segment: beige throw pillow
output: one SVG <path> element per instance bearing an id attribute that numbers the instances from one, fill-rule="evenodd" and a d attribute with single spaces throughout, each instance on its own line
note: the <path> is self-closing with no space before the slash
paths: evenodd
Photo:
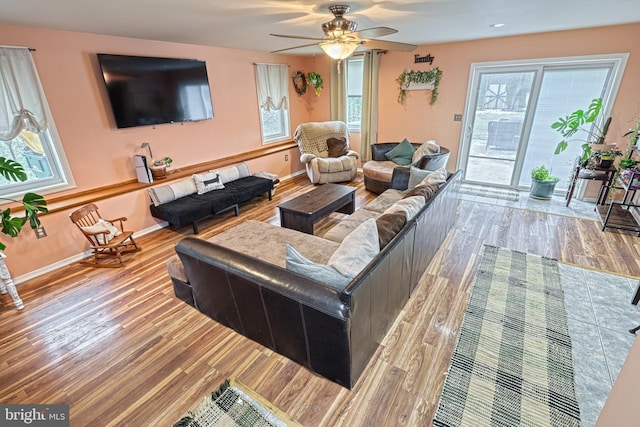
<path id="1" fill-rule="evenodd" d="M 417 148 L 413 155 L 412 159 L 412 163 L 414 163 L 421 159 L 423 156 L 431 154 L 436 154 L 440 152 L 440 147 L 435 140 L 428 140 Z"/>
<path id="2" fill-rule="evenodd" d="M 440 168 L 428 174 L 418 185 L 428 185 L 434 183 L 440 184 L 440 185 L 445 183 L 447 178 L 447 172 L 445 168 Z"/>
<path id="3" fill-rule="evenodd" d="M 196 174 L 192 175 L 194 181 L 197 189 L 197 194 L 203 194 L 213 190 L 221 189 L 225 188 L 219 174 L 215 171 L 210 171 L 204 173 Z"/>
<path id="4" fill-rule="evenodd" d="M 375 218 L 370 218 L 362 223 L 343 240 L 341 244 L 328 261 L 328 265 L 332 267 L 341 274 L 350 278 L 353 278 L 359 274 L 380 251 L 378 232 Z"/>

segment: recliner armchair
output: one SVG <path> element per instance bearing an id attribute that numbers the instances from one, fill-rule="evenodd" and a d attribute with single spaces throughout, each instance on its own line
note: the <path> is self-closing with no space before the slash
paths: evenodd
<path id="1" fill-rule="evenodd" d="M 358 153 L 349 149 L 349 133 L 346 123 L 339 121 L 329 121 L 325 122 L 313 122 L 300 124 L 294 132 L 294 139 L 298 145 L 301 153 L 300 161 L 304 164 L 311 183 L 318 184 L 349 181 L 356 177 Z M 337 157 L 330 157 L 327 142 L 328 138 L 346 138 L 346 153 Z"/>

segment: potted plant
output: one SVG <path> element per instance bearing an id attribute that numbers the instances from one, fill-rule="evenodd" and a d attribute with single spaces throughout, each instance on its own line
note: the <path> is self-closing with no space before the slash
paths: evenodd
<path id="1" fill-rule="evenodd" d="M 582 141 L 582 161 L 588 160 L 592 152 L 592 145 L 600 145 L 605 143 L 605 139 L 611 120 L 611 116 L 605 119 L 600 116 L 603 107 L 602 98 L 594 98 L 586 110 L 579 109 L 553 123 L 551 127 L 562 135 L 563 139 L 558 144 L 555 151 L 555 155 L 563 152 L 571 141 Z M 581 138 L 568 139 L 580 133 L 583 137 Z"/>
<path id="2" fill-rule="evenodd" d="M 530 197 L 541 200 L 549 200 L 552 196 L 556 185 L 560 178 L 555 176 L 552 176 L 549 170 L 544 166 L 538 166 L 532 170 L 531 175 L 532 180 L 530 192 Z"/>
<path id="3" fill-rule="evenodd" d="M 615 159 L 624 153 L 616 148 L 605 150 L 596 150 L 592 152 L 593 157 L 598 160 L 600 168 L 606 169 L 611 167 Z"/>
<path id="4" fill-rule="evenodd" d="M 323 88 L 323 79 L 321 75 L 315 72 L 308 72 L 306 78 L 307 76 L 307 81 L 309 85 L 313 87 L 315 92 L 316 96 L 320 96 L 320 94 Z"/>
<path id="5" fill-rule="evenodd" d="M 24 208 L 24 217 L 12 216 L 10 208 L 0 209 L 2 225 L 1 232 L 11 237 L 17 237 L 21 231 L 23 226 L 28 222 L 30 227 L 35 230 L 41 225 L 38 214 L 48 212 L 44 198 L 37 194 L 29 192 L 25 194 L 20 202 Z M 0 175 L 9 180 L 16 181 L 26 181 L 28 177 L 21 164 L 13 160 L 0 156 Z M 0 242 L 0 251 L 6 249 L 6 245 Z M 6 198 L 1 199 L 13 202 L 19 202 L 17 200 Z"/>

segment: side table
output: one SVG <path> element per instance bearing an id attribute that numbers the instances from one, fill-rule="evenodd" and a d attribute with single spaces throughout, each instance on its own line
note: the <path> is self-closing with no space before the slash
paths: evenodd
<path id="1" fill-rule="evenodd" d="M 15 285 L 7 267 L 6 266 L 5 261 L 6 255 L 2 252 L 0 252 L 0 294 L 5 294 L 8 292 L 12 298 L 17 309 L 20 310 L 24 308 L 23 302 L 20 298 Z"/>

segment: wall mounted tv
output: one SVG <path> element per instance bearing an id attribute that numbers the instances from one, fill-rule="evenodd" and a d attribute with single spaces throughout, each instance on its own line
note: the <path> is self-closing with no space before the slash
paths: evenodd
<path id="1" fill-rule="evenodd" d="M 198 60 L 132 56 L 105 54 L 97 54 L 98 60 L 106 87 L 116 126 L 122 128 L 179 122 L 204 120 L 213 118 L 213 111 L 205 61 Z"/>

